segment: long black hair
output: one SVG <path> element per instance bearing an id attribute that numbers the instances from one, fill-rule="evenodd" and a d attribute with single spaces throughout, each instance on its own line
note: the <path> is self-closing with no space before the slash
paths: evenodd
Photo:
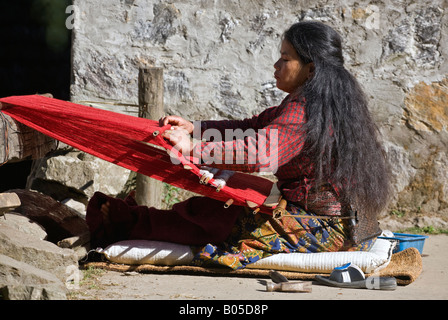
<path id="1" fill-rule="evenodd" d="M 315 165 L 316 175 L 316 185 L 329 181 L 339 189 L 344 199 L 350 202 L 355 210 L 377 214 L 386 207 L 390 192 L 388 167 L 383 149 L 379 141 L 379 131 L 370 115 L 367 99 L 361 87 L 355 78 L 344 66 L 341 37 L 336 31 L 323 23 L 311 21 L 303 21 L 293 25 L 285 32 L 284 37 L 296 50 L 303 64 L 314 63 L 315 68 L 313 76 L 301 87 L 299 92 L 305 99 L 307 121 L 305 150 Z"/>

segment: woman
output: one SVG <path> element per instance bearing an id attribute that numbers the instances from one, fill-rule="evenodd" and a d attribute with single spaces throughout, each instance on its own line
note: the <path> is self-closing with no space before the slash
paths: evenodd
<path id="1" fill-rule="evenodd" d="M 125 239 L 149 239 L 182 243 L 192 245 L 196 254 L 193 263 L 197 265 L 223 265 L 236 269 L 273 254 L 281 252 L 313 252 L 368 249 L 374 241 L 367 241 L 355 247 L 348 247 L 350 226 L 337 216 L 343 216 L 348 205 L 369 218 L 376 220 L 377 214 L 386 206 L 389 190 L 386 161 L 377 138 L 377 129 L 370 116 L 365 96 L 355 78 L 344 68 L 340 36 L 331 28 L 319 22 L 300 22 L 293 25 L 285 32 L 280 51 L 280 58 L 274 65 L 277 88 L 289 94 L 279 106 L 270 108 L 250 119 L 240 120 L 206 121 L 201 123 L 201 132 L 213 128 L 223 133 L 225 129 L 261 129 L 278 133 L 278 152 L 269 154 L 263 151 L 267 159 L 239 164 L 224 162 L 216 167 L 247 172 L 262 171 L 275 158 L 277 169 L 278 186 L 287 202 L 287 215 L 280 219 L 274 219 L 262 214 L 254 215 L 249 209 L 233 206 L 225 210 L 220 202 L 206 198 L 193 198 L 173 206 L 172 210 L 165 211 L 139 206 L 130 197 L 123 201 L 96 194 L 89 203 L 87 219 L 94 239 L 109 242 Z M 258 136 L 228 141 L 207 141 L 194 144 L 190 138 L 195 128 L 194 124 L 180 117 L 170 115 L 160 120 L 162 125 L 171 124 L 173 129 L 164 135 L 174 146 L 185 154 L 193 154 L 202 159 L 212 150 L 231 150 L 235 153 L 229 159 L 235 159 L 238 152 L 246 154 L 245 160 L 252 154 L 266 150 L 256 150 Z M 318 218 L 333 215 L 335 219 Z"/>

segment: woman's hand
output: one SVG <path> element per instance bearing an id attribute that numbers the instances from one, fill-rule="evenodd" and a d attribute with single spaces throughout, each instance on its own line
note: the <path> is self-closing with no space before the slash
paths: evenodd
<path id="1" fill-rule="evenodd" d="M 181 129 L 185 130 L 189 133 L 187 134 L 192 134 L 194 127 L 193 123 L 179 116 L 167 116 L 160 119 L 159 122 L 160 125 L 163 126 L 170 124 L 172 127 L 172 129 Z"/>
<path id="2" fill-rule="evenodd" d="M 176 127 L 172 127 L 172 129 L 164 131 L 162 135 L 162 136 L 168 140 L 174 147 L 175 148 L 184 155 L 190 155 L 193 149 L 193 143 L 190 137 L 190 133 L 186 130 L 182 128 L 179 126 Z"/>

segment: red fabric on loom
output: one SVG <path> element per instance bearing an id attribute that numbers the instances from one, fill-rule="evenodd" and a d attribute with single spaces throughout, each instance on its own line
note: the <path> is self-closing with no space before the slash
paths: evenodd
<path id="1" fill-rule="evenodd" d="M 174 149 L 173 151 L 182 164 L 174 165 L 166 151 L 159 148 L 172 149 L 171 145 L 161 137 L 161 133 L 171 126 L 160 127 L 157 121 L 140 118 L 51 98 L 35 95 L 29 96 L 15 96 L 0 99 L 4 107 L 1 111 L 18 121 L 32 128 L 78 149 L 120 166 L 181 188 L 224 202 L 230 198 L 234 200 L 234 205 L 246 206 L 246 201 L 250 201 L 260 206 L 260 211 L 271 214 L 273 210 L 262 205 L 271 190 L 272 182 L 264 178 L 237 172 L 227 181 L 227 185 L 218 192 L 212 186 L 199 184 L 199 168 L 193 164 Z M 188 165 L 192 170 L 185 170 L 183 165 Z"/>

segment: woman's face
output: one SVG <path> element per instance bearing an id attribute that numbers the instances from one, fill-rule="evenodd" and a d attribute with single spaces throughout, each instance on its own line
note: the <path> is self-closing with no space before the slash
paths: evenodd
<path id="1" fill-rule="evenodd" d="M 294 92 L 297 88 L 302 86 L 312 75 L 314 70 L 314 63 L 309 63 L 305 65 L 301 62 L 299 57 L 296 51 L 289 41 L 283 40 L 280 51 L 281 57 L 274 65 L 275 71 L 274 76 L 276 80 L 276 85 L 279 89 L 288 93 Z"/>

